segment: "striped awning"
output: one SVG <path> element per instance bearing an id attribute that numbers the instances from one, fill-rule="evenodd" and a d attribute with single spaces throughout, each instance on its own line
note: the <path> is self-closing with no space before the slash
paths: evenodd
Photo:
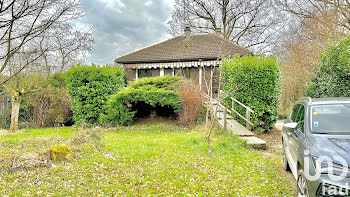
<path id="1" fill-rule="evenodd" d="M 220 60 L 216 60 L 212 61 L 199 61 L 181 62 L 176 62 L 158 63 L 146 63 L 128 64 L 123 64 L 123 66 L 127 68 L 138 69 L 142 69 L 161 68 L 176 68 L 195 67 L 216 66 L 217 66 L 221 65 L 222 61 Z"/>

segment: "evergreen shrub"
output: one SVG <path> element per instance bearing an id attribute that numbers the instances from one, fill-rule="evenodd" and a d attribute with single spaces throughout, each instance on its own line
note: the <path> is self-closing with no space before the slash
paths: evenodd
<path id="1" fill-rule="evenodd" d="M 252 130 L 259 132 L 268 131 L 276 121 L 278 116 L 278 112 L 280 92 L 280 77 L 281 79 L 280 65 L 274 56 L 235 56 L 234 58 L 223 60 L 222 75 L 222 86 L 224 92 L 232 96 L 249 107 L 255 112 L 251 114 L 251 121 L 254 125 Z M 234 107 L 240 114 L 245 115 L 246 109 L 237 104 Z M 232 101 L 227 97 L 224 104 L 230 108 L 232 107 Z M 237 120 L 244 125 L 245 121 L 237 116 Z"/>
<path id="2" fill-rule="evenodd" d="M 76 125 L 82 123 L 83 121 L 89 125 L 98 123 L 99 118 L 101 113 L 103 113 L 104 107 L 102 106 L 106 105 L 110 95 L 114 94 L 120 90 L 121 88 L 125 86 L 125 76 L 124 71 L 120 68 L 116 66 L 112 66 L 106 65 L 101 67 L 93 64 L 90 66 L 85 66 L 78 64 L 67 71 L 65 79 L 67 86 L 68 92 L 71 97 L 72 103 L 73 115 Z"/>
<path id="3" fill-rule="evenodd" d="M 310 97 L 316 98 L 329 97 L 350 97 L 350 36 L 343 40 L 339 43 L 335 45 L 330 46 L 321 56 L 320 63 L 314 68 L 315 77 L 313 77 L 311 83 L 306 91 L 306 95 Z"/>
<path id="4" fill-rule="evenodd" d="M 163 76 L 159 77 L 142 78 L 130 83 L 129 87 L 123 89 L 111 97 L 106 106 L 106 113 L 101 114 L 100 122 L 104 125 L 108 125 L 112 126 L 117 125 L 130 125 L 134 120 L 135 115 L 145 116 L 150 115 L 152 110 L 156 110 L 158 114 L 160 113 L 177 114 L 181 109 L 181 99 L 179 94 L 175 91 L 181 79 L 180 77 Z"/>

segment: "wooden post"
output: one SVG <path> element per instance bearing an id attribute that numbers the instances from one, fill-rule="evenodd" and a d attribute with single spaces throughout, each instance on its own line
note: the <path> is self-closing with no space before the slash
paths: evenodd
<path id="1" fill-rule="evenodd" d="M 200 91 L 202 88 L 202 67 L 203 66 L 199 65 L 199 83 Z"/>
<path id="2" fill-rule="evenodd" d="M 223 113 L 224 113 L 223 117 L 224 121 L 224 131 L 227 131 L 227 110 L 228 109 L 224 108 Z"/>
<path id="3" fill-rule="evenodd" d="M 246 113 L 246 120 L 247 118 L 246 124 L 246 128 L 250 131 L 251 130 L 251 126 L 249 122 L 247 121 L 250 121 L 250 112 L 247 108 Z"/>
<path id="4" fill-rule="evenodd" d="M 139 76 L 138 75 L 138 68 L 136 68 L 135 80 L 137 80 Z"/>

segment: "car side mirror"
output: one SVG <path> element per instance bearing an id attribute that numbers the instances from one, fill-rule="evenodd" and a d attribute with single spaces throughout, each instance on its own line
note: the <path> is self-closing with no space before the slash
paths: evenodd
<path id="1" fill-rule="evenodd" d="M 292 122 L 290 123 L 285 123 L 284 126 L 285 127 L 292 129 L 298 128 L 297 127 L 297 123 L 296 122 Z"/>

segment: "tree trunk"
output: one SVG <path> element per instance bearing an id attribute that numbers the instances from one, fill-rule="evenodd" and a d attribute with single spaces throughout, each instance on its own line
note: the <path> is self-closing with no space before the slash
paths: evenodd
<path id="1" fill-rule="evenodd" d="M 12 97 L 12 107 L 11 118 L 11 122 L 10 131 L 12 132 L 16 132 L 18 127 L 19 107 L 20 109 L 20 98 L 18 97 Z"/>

